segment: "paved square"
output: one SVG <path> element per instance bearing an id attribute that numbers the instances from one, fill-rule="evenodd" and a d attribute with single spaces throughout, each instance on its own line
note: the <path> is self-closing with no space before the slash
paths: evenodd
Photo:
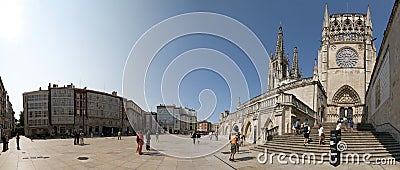
<path id="1" fill-rule="evenodd" d="M 163 169 L 167 170 L 180 169 L 205 169 L 209 170 L 214 169 L 222 170 L 229 169 L 324 169 L 360 169 L 364 170 L 371 169 L 400 169 L 400 165 L 376 166 L 362 164 L 360 165 L 341 165 L 335 168 L 326 163 L 322 165 L 279 165 L 275 159 L 273 164 L 260 164 L 257 160 L 258 153 L 248 149 L 250 146 L 240 147 L 240 153 L 235 155 L 236 160 L 233 162 L 228 161 L 229 155 L 229 147 L 227 146 L 220 150 L 207 156 L 193 159 L 183 159 L 164 155 L 156 151 L 144 151 L 143 155 L 136 154 L 136 137 L 132 136 L 128 137 L 124 137 L 118 141 L 116 137 L 94 138 L 84 138 L 85 145 L 73 145 L 73 139 L 52 139 L 42 140 L 36 139 L 32 141 L 29 139 L 21 136 L 20 146 L 22 150 L 16 150 L 15 138 L 10 140 L 9 149 L 7 152 L 2 152 L 0 156 L 0 170 L 19 169 L 122 169 Z M 177 151 L 181 150 L 184 156 L 190 155 L 193 150 L 206 150 L 215 146 L 215 141 L 210 141 L 208 137 L 203 137 L 199 144 L 194 144 L 190 138 L 187 138 L 187 143 L 179 142 L 170 137 L 160 135 L 160 139 L 159 143 L 155 142 L 155 137 L 152 137 L 153 146 L 164 145 L 166 139 L 171 140 L 170 145 L 174 145 L 174 149 L 179 148 Z M 220 138 L 218 142 L 225 143 L 228 139 Z M 165 152 L 169 147 L 164 147 Z"/>

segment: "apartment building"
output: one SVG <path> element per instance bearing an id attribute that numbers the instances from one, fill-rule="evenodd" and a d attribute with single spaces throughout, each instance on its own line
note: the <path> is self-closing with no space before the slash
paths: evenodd
<path id="1" fill-rule="evenodd" d="M 186 108 L 182 107 L 178 107 L 174 105 L 161 105 L 157 106 L 157 119 L 158 123 L 163 130 L 170 133 L 173 133 L 188 134 L 196 130 L 197 114 L 197 112 L 193 109 Z"/>
<path id="2" fill-rule="evenodd" d="M 9 136 L 12 136 L 15 129 L 15 119 L 14 117 L 15 113 L 13 109 L 12 104 L 2 81 L 1 76 L 0 78 L 0 134 L 4 134 L 3 133 Z"/>
<path id="3" fill-rule="evenodd" d="M 128 121 L 124 108 L 124 102 L 122 97 L 118 96 L 116 92 L 108 93 L 92 90 L 85 88 L 77 88 L 72 84 L 66 86 L 60 87 L 56 84 L 49 84 L 48 89 L 46 90 L 39 89 L 38 91 L 34 91 L 23 93 L 25 122 L 25 134 L 28 136 L 34 136 L 40 134 L 45 134 L 53 136 L 58 136 L 69 135 L 76 131 L 82 131 L 88 134 L 107 136 L 114 135 L 120 130 L 123 134 L 127 134 L 128 132 L 133 130 Z"/>

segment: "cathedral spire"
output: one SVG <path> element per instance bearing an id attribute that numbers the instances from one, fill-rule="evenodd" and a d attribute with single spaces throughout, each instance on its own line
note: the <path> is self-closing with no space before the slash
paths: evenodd
<path id="1" fill-rule="evenodd" d="M 329 19 L 328 8 L 328 4 L 326 4 L 325 7 L 324 18 L 323 23 L 323 27 L 329 27 Z"/>
<path id="2" fill-rule="evenodd" d="M 291 74 L 293 78 L 300 78 L 299 74 L 298 61 L 298 54 L 297 47 L 294 48 L 293 58 L 292 65 Z"/>
<path id="3" fill-rule="evenodd" d="M 372 24 L 370 12 L 370 6 L 368 5 L 366 17 L 366 24 L 367 28 L 368 26 L 372 28 Z"/>
<path id="4" fill-rule="evenodd" d="M 317 59 L 314 59 L 314 65 L 313 74 L 313 78 L 316 79 L 318 78 L 318 72 Z"/>
<path id="5" fill-rule="evenodd" d="M 277 43 L 276 44 L 275 57 L 280 57 L 278 58 L 283 59 L 284 53 L 283 39 L 283 35 L 282 26 L 280 25 L 278 33 Z"/>

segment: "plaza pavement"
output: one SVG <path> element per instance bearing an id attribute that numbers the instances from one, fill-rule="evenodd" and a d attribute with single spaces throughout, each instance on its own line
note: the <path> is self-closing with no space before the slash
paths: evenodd
<path id="1" fill-rule="evenodd" d="M 262 164 L 258 163 L 257 158 L 258 153 L 249 149 L 249 145 L 240 148 L 240 153 L 235 156 L 236 160 L 234 162 L 228 161 L 229 157 L 229 145 L 226 145 L 228 140 L 224 138 L 220 137 L 219 141 L 211 140 L 206 136 L 201 139 L 200 144 L 193 144 L 192 140 L 187 136 L 180 136 L 181 138 L 171 136 L 161 135 L 159 143 L 155 142 L 155 136 L 152 136 L 152 145 L 159 147 L 160 153 L 154 150 L 150 151 L 145 151 L 144 147 L 143 155 L 136 154 L 136 137 L 132 136 L 128 137 L 123 136 L 121 141 L 115 137 L 95 138 L 85 138 L 85 145 L 73 145 L 73 139 L 63 139 L 31 140 L 22 136 L 20 142 L 21 150 L 16 150 L 15 138 L 11 139 L 8 151 L 0 154 L 0 170 L 27 169 L 95 169 L 163 169 L 169 170 L 178 169 L 188 169 L 192 170 L 201 169 L 205 169 L 209 170 L 216 169 L 220 170 L 229 169 L 307 169 L 311 170 L 316 169 L 358 169 L 362 170 L 377 169 L 400 169 L 400 165 L 388 165 L 384 166 L 360 164 L 361 165 L 342 165 L 334 167 L 326 163 L 322 165 L 279 165 L 275 159 L 273 164 Z M 206 154 L 207 156 L 196 158 L 177 158 L 184 157 L 196 156 Z M 221 144 L 226 146 L 216 152 L 210 153 L 212 149 L 217 150 Z M 87 160 L 78 160 L 79 157 L 88 158 Z M 163 145 L 174 145 L 174 147 L 167 147 Z"/>

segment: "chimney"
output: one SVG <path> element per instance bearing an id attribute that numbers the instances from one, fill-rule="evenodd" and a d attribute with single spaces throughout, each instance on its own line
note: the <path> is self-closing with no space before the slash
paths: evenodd
<path id="1" fill-rule="evenodd" d="M 112 94 L 113 96 L 117 96 L 117 92 L 115 91 L 113 91 Z"/>

